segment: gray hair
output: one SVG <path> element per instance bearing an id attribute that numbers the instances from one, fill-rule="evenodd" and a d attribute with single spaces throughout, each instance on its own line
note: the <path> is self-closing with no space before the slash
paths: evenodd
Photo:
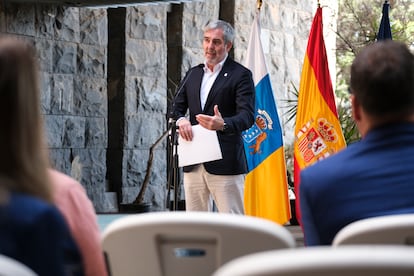
<path id="1" fill-rule="evenodd" d="M 212 20 L 214 21 L 209 21 L 206 25 L 203 30 L 205 32 L 210 30 L 219 29 L 223 30 L 223 34 L 225 43 L 229 42 L 233 43 L 234 41 L 235 33 L 234 29 L 228 22 L 221 20 Z"/>

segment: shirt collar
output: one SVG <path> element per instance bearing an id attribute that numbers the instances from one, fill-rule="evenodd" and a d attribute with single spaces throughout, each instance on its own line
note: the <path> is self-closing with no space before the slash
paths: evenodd
<path id="1" fill-rule="evenodd" d="M 213 69 L 213 73 L 221 70 L 228 56 L 228 53 L 226 53 L 226 54 L 222 61 L 215 65 Z M 204 67 L 204 71 L 205 73 L 210 72 L 211 72 L 209 68 L 208 69 L 207 64 L 208 63 L 204 62 L 205 66 Z"/>

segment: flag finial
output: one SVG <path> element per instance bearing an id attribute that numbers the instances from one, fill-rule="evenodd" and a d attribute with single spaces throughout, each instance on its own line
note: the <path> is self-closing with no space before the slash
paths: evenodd
<path id="1" fill-rule="evenodd" d="M 262 4 L 262 0 L 257 0 L 257 9 L 260 11 Z"/>
<path id="2" fill-rule="evenodd" d="M 321 7 L 320 2 L 319 0 L 317 2 L 317 7 L 320 8 Z"/>

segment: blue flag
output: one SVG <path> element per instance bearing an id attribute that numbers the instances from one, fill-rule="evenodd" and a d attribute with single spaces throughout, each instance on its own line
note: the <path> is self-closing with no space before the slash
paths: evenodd
<path id="1" fill-rule="evenodd" d="M 392 36 L 390 24 L 389 15 L 389 6 L 390 6 L 386 0 L 384 4 L 383 3 L 382 17 L 379 30 L 377 37 L 377 41 L 382 40 L 391 39 L 392 41 Z"/>

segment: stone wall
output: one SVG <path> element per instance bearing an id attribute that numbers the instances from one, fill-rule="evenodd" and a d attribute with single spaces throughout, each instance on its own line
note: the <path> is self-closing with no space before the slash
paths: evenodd
<path id="1" fill-rule="evenodd" d="M 22 36 L 33 41 L 38 49 L 42 82 L 42 109 L 45 116 L 46 128 L 52 163 L 58 169 L 80 181 L 86 189 L 98 212 L 118 212 L 118 203 L 129 203 L 134 200 L 145 178 L 149 148 L 168 127 L 167 118 L 170 102 L 178 83 L 188 68 L 203 61 L 202 44 L 202 28 L 208 20 L 219 17 L 234 24 L 236 31 L 235 47 L 231 53 L 237 61 L 243 62 L 251 25 L 256 9 L 256 1 L 242 0 L 200 0 L 182 2 L 141 4 L 115 7 L 78 8 L 40 4 L 0 4 L 0 32 Z M 283 105 L 279 100 L 291 98 L 292 85 L 299 86 L 301 68 L 311 23 L 316 7 L 316 1 L 264 0 L 261 13 L 262 39 L 268 67 L 285 135 L 285 143 L 290 143 L 293 139 L 292 125 L 285 124 Z M 152 203 L 154 210 L 166 210 L 167 163 L 166 140 L 155 148 L 153 166 L 149 187 L 145 194 L 145 201 Z M 337 1 L 325 1 L 328 5 L 335 6 Z M 327 45 L 328 51 L 334 48 Z"/>

